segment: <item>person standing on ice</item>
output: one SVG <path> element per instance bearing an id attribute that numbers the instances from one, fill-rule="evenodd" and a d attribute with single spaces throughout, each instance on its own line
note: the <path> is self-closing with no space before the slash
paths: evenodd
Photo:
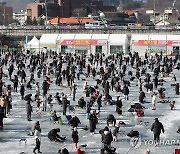
<path id="1" fill-rule="evenodd" d="M 70 105 L 70 103 L 67 99 L 67 98 L 66 94 L 62 99 L 62 103 L 63 111 L 63 115 L 66 115 L 66 113 L 68 105 Z"/>
<path id="2" fill-rule="evenodd" d="M 124 88 L 123 89 L 123 93 L 125 97 L 125 100 L 129 100 L 128 96 L 129 94 L 129 89 L 127 85 L 125 84 Z"/>
<path id="3" fill-rule="evenodd" d="M 154 135 L 154 140 L 157 145 L 160 139 L 161 130 L 164 134 L 165 131 L 163 126 L 161 122 L 159 122 L 158 118 L 153 119 L 156 121 L 152 124 L 151 131 L 153 131 Z"/>
<path id="4" fill-rule="evenodd" d="M 23 84 L 22 84 L 20 88 L 21 99 L 23 100 L 24 98 L 25 88 Z"/>
<path id="5" fill-rule="evenodd" d="M 72 135 L 72 137 L 75 149 L 77 149 L 77 146 L 79 138 L 78 132 L 76 126 L 73 130 Z"/>
<path id="6" fill-rule="evenodd" d="M 118 95 L 117 100 L 115 103 L 116 107 L 116 112 L 120 115 L 122 115 L 122 102 L 119 96 Z"/>
<path id="7" fill-rule="evenodd" d="M 152 96 L 152 110 L 156 110 L 156 95 L 158 95 L 154 92 Z"/>
<path id="8" fill-rule="evenodd" d="M 43 110 L 41 111 L 46 111 L 47 107 L 47 100 L 46 102 L 47 97 L 47 93 L 49 86 L 47 80 L 44 80 L 42 85 L 43 93 Z"/>
<path id="9" fill-rule="evenodd" d="M 2 108 L 0 104 L 0 129 L 3 129 L 3 118 L 5 117 L 4 113 L 4 109 L 3 106 Z"/>
<path id="10" fill-rule="evenodd" d="M 96 126 L 98 119 L 96 115 L 95 111 L 91 111 L 91 113 L 89 117 L 89 123 L 90 129 L 90 133 L 94 133 L 96 128 Z"/>
<path id="11" fill-rule="evenodd" d="M 28 102 L 27 100 L 26 109 L 27 115 L 27 119 L 28 121 L 32 121 L 31 118 L 31 114 L 33 110 L 32 111 L 32 107 L 29 100 Z"/>
<path id="12" fill-rule="evenodd" d="M 175 88 L 175 94 L 178 95 L 179 95 L 179 83 L 176 83 Z"/>
<path id="13" fill-rule="evenodd" d="M 76 93 L 77 87 L 77 85 L 75 83 L 72 87 L 73 99 L 74 102 L 75 100 Z"/>
<path id="14" fill-rule="evenodd" d="M 34 134 L 36 141 L 36 145 L 34 149 L 33 148 L 33 153 L 37 154 L 36 153 L 35 151 L 38 150 L 38 153 L 43 153 L 40 151 L 41 139 L 41 130 L 40 125 L 38 120 L 35 125 L 35 129 L 34 127 L 35 131 L 34 129 Z"/>

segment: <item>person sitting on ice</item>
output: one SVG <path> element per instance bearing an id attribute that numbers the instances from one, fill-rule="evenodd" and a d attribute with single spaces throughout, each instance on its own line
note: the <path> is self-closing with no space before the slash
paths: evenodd
<path id="1" fill-rule="evenodd" d="M 55 122 L 55 123 L 60 123 L 59 121 L 61 120 L 61 116 L 58 117 L 55 110 L 54 111 L 51 110 L 50 112 L 50 120 Z M 61 122 L 61 123 L 63 123 Z"/>
<path id="2" fill-rule="evenodd" d="M 116 124 L 116 120 L 113 114 L 109 114 L 107 117 L 107 126 L 109 126 L 109 124 L 113 124 L 114 127 Z"/>
<path id="3" fill-rule="evenodd" d="M 52 129 L 48 134 L 48 138 L 52 141 L 59 142 L 63 142 L 66 138 L 67 137 L 62 137 L 57 133 L 60 132 L 60 129 L 58 128 L 55 129 Z"/>
<path id="4" fill-rule="evenodd" d="M 84 97 L 81 97 L 78 101 L 78 107 L 82 108 L 86 107 L 86 100 L 85 102 Z"/>
<path id="5" fill-rule="evenodd" d="M 69 123 L 73 128 L 78 126 L 80 123 L 81 125 L 81 123 L 78 117 L 76 116 L 72 118 L 69 120 Z"/>

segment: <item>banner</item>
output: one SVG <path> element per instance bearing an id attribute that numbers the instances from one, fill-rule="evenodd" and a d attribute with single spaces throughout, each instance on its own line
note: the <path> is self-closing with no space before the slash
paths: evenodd
<path id="1" fill-rule="evenodd" d="M 160 47 L 165 46 L 180 46 L 180 39 L 179 41 L 169 40 L 165 41 L 167 40 L 138 40 L 136 41 L 132 41 L 132 45 L 137 46 L 162 46 Z"/>
<path id="2" fill-rule="evenodd" d="M 77 40 L 63 40 L 60 44 L 60 45 L 69 46 L 69 45 L 76 46 L 88 46 L 92 45 L 96 46 L 99 45 L 104 46 L 102 45 L 107 45 L 107 40 L 93 40 L 83 39 L 85 40 L 81 39 L 82 40 L 79 39 Z"/>

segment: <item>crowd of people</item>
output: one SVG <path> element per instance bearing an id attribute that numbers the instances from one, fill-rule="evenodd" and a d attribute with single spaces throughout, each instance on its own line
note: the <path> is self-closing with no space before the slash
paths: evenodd
<path id="1" fill-rule="evenodd" d="M 68 54 L 62 55 L 53 51 L 49 51 L 46 53 L 41 53 L 36 55 L 26 54 L 22 52 L 4 53 L 0 55 L 0 110 L 0 129 L 7 129 L 4 126 L 3 119 L 7 118 L 13 108 L 12 100 L 13 101 L 12 93 L 18 93 L 21 95 L 21 99 L 26 102 L 25 106 L 27 115 L 27 121 L 37 120 L 39 119 L 32 119 L 33 106 L 35 105 L 38 110 L 42 110 L 44 112 L 49 112 L 52 120 L 63 124 L 62 119 L 56 115 L 56 110 L 53 105 L 52 102 L 54 98 L 59 106 L 62 108 L 61 116 L 67 116 L 67 109 L 71 107 L 75 110 L 71 105 L 73 102 L 86 113 L 86 119 L 89 120 L 89 130 L 93 135 L 96 131 L 96 128 L 99 123 L 98 118 L 100 116 L 102 106 L 107 105 L 115 106 L 115 111 L 119 116 L 128 111 L 123 111 L 123 101 L 128 101 L 131 93 L 130 87 L 132 82 L 136 82 L 137 83 L 136 87 L 139 92 L 139 101 L 137 97 L 138 103 L 131 108 L 133 112 L 137 113 L 137 116 L 144 116 L 145 111 L 143 106 L 145 102 L 146 95 L 150 93 L 152 96 L 152 110 L 157 110 L 157 97 L 162 101 L 166 98 L 165 93 L 166 87 L 163 86 L 165 81 L 163 77 L 171 77 L 174 69 L 180 69 L 180 56 L 178 55 L 171 57 L 163 56 L 162 53 L 149 56 L 147 53 L 144 57 L 140 57 L 136 52 L 125 56 L 121 54 L 111 55 L 107 57 L 103 54 L 89 55 Z M 112 153 L 116 151 L 111 146 L 111 142 L 118 142 L 118 137 L 119 125 L 116 121 L 115 113 L 107 114 L 107 126 L 99 131 L 102 137 L 102 143 L 101 152 Z M 72 142 L 78 154 L 84 153 L 78 145 L 80 139 L 78 133 L 78 126 L 81 122 L 76 115 L 73 120 L 69 118 L 70 127 L 72 127 Z M 40 149 L 41 143 L 41 129 L 39 121 L 35 123 L 36 124 L 32 133 L 35 137 L 36 145 L 32 152 L 37 153 L 41 153 Z M 48 137 L 50 141 L 61 142 L 65 142 L 66 138 L 59 135 L 60 129 L 56 127 L 55 129 L 49 130 Z M 155 123 L 153 123 L 151 129 L 154 134 L 154 140 L 159 141 L 161 130 L 164 132 L 164 127 L 155 117 Z M 69 94 L 57 91 L 55 96 L 52 95 L 50 91 L 51 84 L 54 84 L 65 89 L 69 89 Z M 176 76 L 173 75 L 171 83 L 174 88 L 174 95 L 179 95 L 179 82 L 177 82 Z M 76 81 L 84 82 L 83 88 L 84 92 L 77 101 L 77 95 L 78 87 Z M 68 149 L 64 148 L 59 150 L 59 153 L 64 154 L 69 154 Z M 94 86 L 86 80 L 89 78 L 93 79 L 96 83 Z M 170 105 L 172 110 L 176 102 L 172 99 Z M 35 95 L 26 92 L 31 92 L 34 87 L 35 89 Z M 114 128 L 113 132 L 108 128 L 111 124 Z M 9 80 L 11 84 L 6 85 L 5 80 Z M 42 84 L 37 81 L 38 78 L 43 80 Z M 111 93 L 115 93 L 116 99 L 112 97 Z M 4 67 L 8 67 L 7 73 L 5 73 Z M 28 70 L 30 72 L 30 76 L 26 75 Z M 132 67 L 133 71 L 128 69 L 128 67 Z M 72 96 L 72 101 L 67 98 Z M 95 111 L 93 107 L 97 107 Z M 128 75 L 129 79 L 126 78 Z"/>

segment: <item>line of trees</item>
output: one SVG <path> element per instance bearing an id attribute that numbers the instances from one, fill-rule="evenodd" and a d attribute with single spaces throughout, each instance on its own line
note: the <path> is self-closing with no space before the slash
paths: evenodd
<path id="1" fill-rule="evenodd" d="M 28 16 L 25 22 L 25 25 L 35 25 L 33 26 L 40 25 L 44 25 L 45 21 L 45 19 L 41 18 L 38 19 L 38 20 L 35 18 L 34 17 L 32 21 L 31 17 Z"/>

